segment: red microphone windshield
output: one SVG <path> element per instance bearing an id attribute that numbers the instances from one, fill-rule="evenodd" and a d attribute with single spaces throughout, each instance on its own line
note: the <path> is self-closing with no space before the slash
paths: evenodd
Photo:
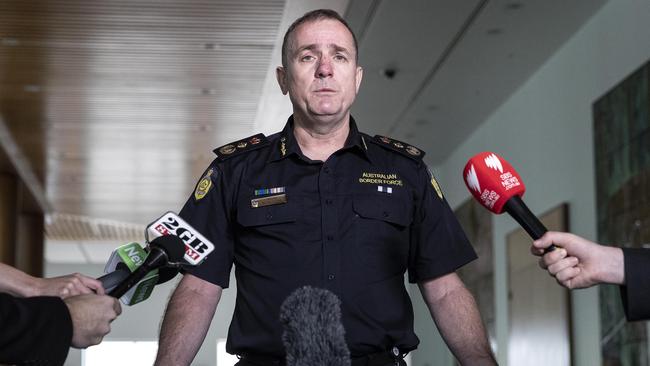
<path id="1" fill-rule="evenodd" d="M 509 163 L 499 156 L 492 152 L 483 152 L 476 155 L 469 160 L 464 169 L 463 174 L 465 183 L 471 193 L 484 207 L 493 212 L 499 214 L 503 212 L 505 203 L 514 196 L 523 196 L 525 191 L 525 187 L 519 175 Z"/>

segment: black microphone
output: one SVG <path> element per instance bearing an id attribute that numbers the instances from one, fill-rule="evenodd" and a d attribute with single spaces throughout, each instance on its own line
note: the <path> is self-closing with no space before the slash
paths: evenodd
<path id="1" fill-rule="evenodd" d="M 130 275 L 131 273 L 127 265 L 120 261 L 116 266 L 115 270 L 97 278 L 101 282 L 104 289 L 109 290 L 109 291 L 120 283 Z M 156 285 L 167 282 L 175 277 L 179 272 L 179 268 L 175 267 L 160 267 L 158 273 L 158 278 L 156 282 Z"/>
<path id="2" fill-rule="evenodd" d="M 350 353 L 345 340 L 345 331 L 341 322 L 340 301 L 337 296 L 328 290 L 304 286 L 296 290 L 287 297 L 280 308 L 280 320 L 284 328 L 282 339 L 286 353 L 286 366 L 351 366 Z"/>
<path id="3" fill-rule="evenodd" d="M 179 237 L 172 235 L 165 235 L 152 240 L 149 244 L 149 253 L 143 263 L 132 273 L 131 273 L 107 294 L 116 298 L 120 298 L 143 278 L 152 270 L 162 267 L 170 263 L 176 263 L 182 261 L 185 254 L 185 246 L 183 242 Z"/>
<path id="4" fill-rule="evenodd" d="M 115 270 L 104 275 L 96 279 L 101 282 L 104 289 L 109 290 L 113 288 L 129 276 L 131 272 L 126 264 L 122 262 L 118 262 L 116 266 Z"/>

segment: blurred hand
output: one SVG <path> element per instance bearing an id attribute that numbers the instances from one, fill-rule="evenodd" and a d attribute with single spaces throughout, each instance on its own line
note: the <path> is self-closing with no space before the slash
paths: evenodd
<path id="1" fill-rule="evenodd" d="M 102 341 L 103 337 L 110 332 L 110 324 L 122 311 L 121 306 L 118 300 L 112 297 L 105 295 L 85 294 L 76 296 L 67 297 L 64 301 L 69 309 L 72 320 L 73 326 L 72 346 L 76 348 L 84 348 L 98 344 Z"/>
<path id="2" fill-rule="evenodd" d="M 540 267 L 547 270 L 562 286 L 572 289 L 589 287 L 601 283 L 624 284 L 624 268 L 623 253 L 620 248 L 605 246 L 595 243 L 573 234 L 558 232 L 547 232 L 544 236 L 533 243 L 531 251 L 534 255 L 542 256 L 539 261 Z M 553 243 L 559 248 L 546 254 L 542 251 Z"/>
<path id="3" fill-rule="evenodd" d="M 105 292 L 101 282 L 93 278 L 77 273 L 58 277 L 37 279 L 35 287 L 36 292 L 34 296 L 56 296 L 64 299 L 71 296 L 96 293 L 102 296 Z"/>

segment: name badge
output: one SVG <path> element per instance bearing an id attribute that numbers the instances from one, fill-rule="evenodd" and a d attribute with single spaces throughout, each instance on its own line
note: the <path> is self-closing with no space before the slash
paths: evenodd
<path id="1" fill-rule="evenodd" d="M 287 197 L 285 193 L 281 194 L 258 198 L 251 199 L 251 208 L 255 208 L 267 206 L 287 203 Z"/>

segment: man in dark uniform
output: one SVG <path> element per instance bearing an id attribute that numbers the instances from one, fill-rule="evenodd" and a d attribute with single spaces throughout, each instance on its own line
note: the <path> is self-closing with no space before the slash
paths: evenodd
<path id="1" fill-rule="evenodd" d="M 372 137 L 359 132 L 349 112 L 362 79 L 362 70 L 357 64 L 357 43 L 350 29 L 341 17 L 333 11 L 321 10 L 308 13 L 288 28 L 283 45 L 283 65 L 276 70 L 282 93 L 289 94 L 294 110 L 282 132 L 268 137 L 260 134 L 215 149 L 216 159 L 203 175 L 180 215 L 215 244 L 216 249 L 200 267 L 186 274 L 170 299 L 161 330 L 157 365 L 190 365 L 204 338 L 223 289 L 229 286 L 229 275 L 234 262 L 237 282 L 237 298 L 226 349 L 242 358 L 238 365 L 283 365 L 285 352 L 281 341 L 280 304 L 294 289 L 306 285 L 328 289 L 340 298 L 342 322 L 353 365 L 403 365 L 402 355 L 416 348 L 419 342 L 413 330 L 413 309 L 402 278 L 408 269 L 409 281 L 418 284 L 433 317 L 448 345 L 462 364 L 495 364 L 474 299 L 453 271 L 476 257 L 440 190 L 435 179 L 422 160 L 423 152 L 413 146 L 385 137 Z"/>
<path id="2" fill-rule="evenodd" d="M 540 266 L 554 276 L 559 283 L 569 289 L 587 288 L 600 283 L 615 284 L 620 285 L 622 302 L 627 319 L 631 321 L 650 319 L 650 257 L 650 250 L 643 248 L 623 248 L 600 245 L 573 234 L 558 232 L 548 232 L 541 238 L 534 242 L 531 251 L 536 255 L 543 256 L 540 260 Z M 562 248 L 544 255 L 543 250 L 553 244 Z"/>

